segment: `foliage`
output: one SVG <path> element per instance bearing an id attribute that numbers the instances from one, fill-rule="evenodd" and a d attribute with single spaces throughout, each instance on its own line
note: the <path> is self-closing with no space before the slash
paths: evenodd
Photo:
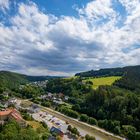
<path id="1" fill-rule="evenodd" d="M 76 127 L 72 127 L 70 124 L 67 129 L 69 130 L 67 131 L 69 131 L 73 134 L 79 136 L 80 134 L 77 128 Z"/>
<path id="2" fill-rule="evenodd" d="M 87 122 L 88 120 L 88 116 L 86 114 L 82 114 L 80 117 L 80 121 Z"/>
<path id="3" fill-rule="evenodd" d="M 14 89 L 14 88 L 18 88 L 19 86 L 19 85 L 28 83 L 29 82 L 42 81 L 47 80 L 53 78 L 51 79 L 56 78 L 58 77 L 52 76 L 29 76 L 13 72 L 5 71 L 0 71 L 0 87 Z"/>
<path id="4" fill-rule="evenodd" d="M 85 137 L 85 140 L 96 140 L 95 137 L 91 136 L 89 136 L 88 133 Z"/>
<path id="5" fill-rule="evenodd" d="M 50 136 L 50 134 L 48 130 L 44 128 L 41 129 L 40 134 L 38 130 L 34 130 L 32 127 L 28 126 L 25 128 L 21 128 L 17 122 L 13 121 L 9 121 L 8 123 L 1 127 L 0 132 L 0 139 L 3 140 L 47 140 L 49 136 Z M 44 131 L 41 130 L 45 129 L 44 130 Z M 45 139 L 46 137 L 47 139 Z"/>
<path id="6" fill-rule="evenodd" d="M 96 77 L 111 76 L 122 76 L 124 73 L 125 72 L 123 68 L 107 68 L 107 69 L 93 70 L 85 72 L 75 74 L 75 76 L 86 77 Z"/>
<path id="7" fill-rule="evenodd" d="M 51 106 L 51 102 L 47 101 L 43 101 L 42 103 L 41 101 L 41 105 L 46 107 L 50 107 Z"/>
<path id="8" fill-rule="evenodd" d="M 59 109 L 60 112 L 64 114 L 74 118 L 78 118 L 79 116 L 79 114 L 77 112 L 70 109 L 64 106 L 61 106 Z"/>
<path id="9" fill-rule="evenodd" d="M 43 89 L 40 87 L 35 86 L 31 85 L 27 85 L 25 86 L 21 89 L 19 91 L 22 96 L 22 98 L 33 98 L 38 96 L 41 95 L 42 91 L 43 93 Z"/>
<path id="10" fill-rule="evenodd" d="M 83 83 L 81 78 L 72 78 L 70 79 L 52 79 L 48 81 L 46 91 L 48 91 L 54 93 L 61 93 L 59 92 L 66 94 L 64 95 L 69 95 L 69 96 L 78 98 L 78 97 L 83 95 L 84 94 L 88 93 L 90 90 L 91 89 L 90 86 L 88 86 Z"/>

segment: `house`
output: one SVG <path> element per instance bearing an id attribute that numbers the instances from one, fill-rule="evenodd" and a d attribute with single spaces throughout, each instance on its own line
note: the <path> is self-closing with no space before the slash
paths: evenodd
<path id="1" fill-rule="evenodd" d="M 8 105 L 15 105 L 17 101 L 17 99 L 16 98 L 12 98 L 8 100 Z"/>
<path id="2" fill-rule="evenodd" d="M 49 97 L 47 98 L 52 98 L 53 96 L 53 94 L 49 92 L 47 96 Z"/>
<path id="3" fill-rule="evenodd" d="M 47 95 L 42 95 L 41 94 L 40 99 L 46 99 L 47 97 Z"/>
<path id="4" fill-rule="evenodd" d="M 30 108 L 28 110 L 29 113 L 37 113 L 41 110 L 39 106 L 36 104 L 32 104 Z"/>
<path id="5" fill-rule="evenodd" d="M 50 130 L 51 133 L 55 133 L 60 136 L 63 137 L 64 135 L 64 134 L 60 129 L 53 126 L 52 127 Z"/>
<path id="6" fill-rule="evenodd" d="M 0 111 L 0 123 L 2 124 L 7 121 L 10 120 L 15 120 L 21 127 L 25 127 L 26 126 L 26 122 L 22 117 L 19 112 L 15 109 L 6 109 L 8 110 Z"/>
<path id="7" fill-rule="evenodd" d="M 54 99 L 53 102 L 54 104 L 59 105 L 63 104 L 62 100 L 58 99 Z"/>

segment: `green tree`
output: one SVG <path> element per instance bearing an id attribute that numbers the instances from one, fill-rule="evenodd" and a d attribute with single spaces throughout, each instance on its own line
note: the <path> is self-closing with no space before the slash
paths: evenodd
<path id="1" fill-rule="evenodd" d="M 80 116 L 80 120 L 84 122 L 87 122 L 89 117 L 85 114 L 83 114 Z"/>
<path id="2" fill-rule="evenodd" d="M 130 125 L 124 125 L 122 126 L 123 130 L 123 134 L 129 138 L 130 140 L 134 140 L 135 139 L 136 129 L 136 128 Z"/>
<path id="3" fill-rule="evenodd" d="M 91 117 L 89 117 L 88 122 L 89 124 L 94 125 L 98 125 L 98 123 L 96 119 Z"/>

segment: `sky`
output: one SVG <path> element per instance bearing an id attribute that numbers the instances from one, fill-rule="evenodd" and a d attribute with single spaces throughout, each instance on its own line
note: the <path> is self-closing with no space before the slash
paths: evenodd
<path id="1" fill-rule="evenodd" d="M 69 76 L 76 74 L 74 73 L 95 69 L 117 67 L 121 67 L 131 65 L 140 65 L 140 0 L 0 0 L 0 70 L 4 70 L 17 72 L 30 75 L 46 75 Z"/>

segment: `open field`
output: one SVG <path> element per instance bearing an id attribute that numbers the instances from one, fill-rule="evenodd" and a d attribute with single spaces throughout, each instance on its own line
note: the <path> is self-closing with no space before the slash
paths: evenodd
<path id="1" fill-rule="evenodd" d="M 93 84 L 93 88 L 96 89 L 100 86 L 103 85 L 112 85 L 115 81 L 120 79 L 122 77 L 118 76 L 112 76 L 108 77 L 104 77 L 94 78 L 89 78 L 83 81 L 91 81 Z"/>

